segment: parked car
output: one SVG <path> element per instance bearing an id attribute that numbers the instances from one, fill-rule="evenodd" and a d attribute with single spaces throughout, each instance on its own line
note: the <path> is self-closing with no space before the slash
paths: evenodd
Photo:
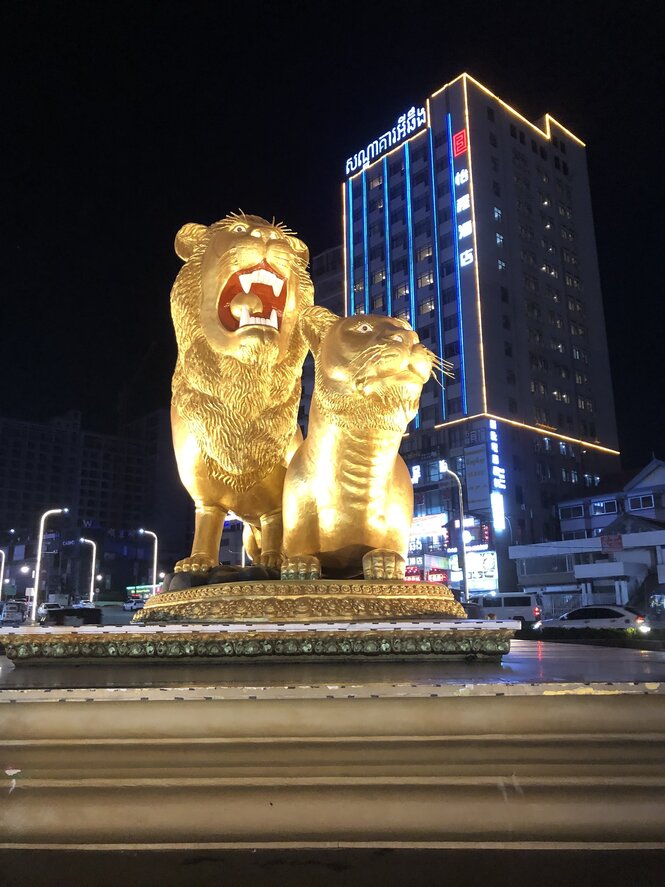
<path id="1" fill-rule="evenodd" d="M 40 617 L 46 616 L 49 613 L 54 611 L 63 609 L 62 605 L 58 603 L 44 602 L 38 606 L 37 611 L 37 616 Z"/>
<path id="2" fill-rule="evenodd" d="M 72 605 L 75 608 L 92 608 L 96 606 L 94 603 L 88 600 L 82 600 L 77 602 Z"/>
<path id="3" fill-rule="evenodd" d="M 144 608 L 144 599 L 129 599 L 123 603 L 123 610 L 126 611 L 138 610 Z"/>
<path id="4" fill-rule="evenodd" d="M 26 607 L 23 603 L 12 601 L 4 601 L 0 603 L 0 623 L 7 625 L 13 624 L 15 625 L 23 623 L 26 618 Z"/>
<path id="5" fill-rule="evenodd" d="M 523 627 L 530 627 L 542 618 L 542 599 L 539 593 L 523 593 L 515 592 L 513 593 L 497 593 L 471 596 L 470 603 L 474 604 L 480 608 L 481 614 L 480 618 L 502 620 L 515 620 L 521 622 Z"/>
<path id="6" fill-rule="evenodd" d="M 532 627 L 536 630 L 545 632 L 550 629 L 617 629 L 621 630 L 635 629 L 645 634 L 651 630 L 648 621 L 644 615 L 632 607 L 609 605 L 604 606 L 588 605 L 570 611 L 556 618 L 539 621 Z"/>

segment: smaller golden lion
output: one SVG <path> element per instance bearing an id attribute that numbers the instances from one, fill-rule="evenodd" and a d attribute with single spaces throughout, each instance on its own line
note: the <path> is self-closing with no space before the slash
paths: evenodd
<path id="1" fill-rule="evenodd" d="M 253 558 L 268 566 L 279 566 L 282 558 L 282 490 L 286 468 L 302 437 L 296 423 L 301 391 L 300 377 L 307 346 L 296 321 L 301 311 L 313 302 L 313 287 L 307 270 L 308 248 L 289 229 L 256 216 L 233 213 L 211 226 L 187 224 L 176 235 L 176 252 L 185 261 L 171 292 L 172 316 L 179 348 L 172 388 L 172 426 L 174 447 L 180 476 L 195 505 L 195 532 L 191 556 L 177 563 L 175 571 L 206 571 L 218 564 L 221 535 L 226 514 L 231 511 L 244 520 L 252 535 L 247 541 Z"/>
<path id="2" fill-rule="evenodd" d="M 315 359 L 315 390 L 310 411 L 308 436 L 293 458 L 286 473 L 283 499 L 285 564 L 282 569 L 283 578 L 353 577 L 403 579 L 413 510 L 413 489 L 408 469 L 397 452 L 408 423 L 415 415 L 424 383 L 430 378 L 437 358 L 420 341 L 407 322 L 386 316 L 360 315 L 340 319 L 322 307 L 312 307 L 303 314 L 302 326 Z"/>

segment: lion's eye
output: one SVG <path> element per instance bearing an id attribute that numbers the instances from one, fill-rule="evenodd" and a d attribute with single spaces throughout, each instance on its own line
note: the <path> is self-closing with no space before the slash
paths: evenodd
<path id="1" fill-rule="evenodd" d="M 362 323 L 356 327 L 356 332 L 366 333 L 370 332 L 372 330 L 372 326 L 370 324 L 366 323 Z"/>
<path id="2" fill-rule="evenodd" d="M 235 233 L 243 233 L 246 231 L 246 227 L 243 225 L 237 225 L 233 227 L 232 231 Z"/>
<path id="3" fill-rule="evenodd" d="M 262 235 L 260 230 L 254 229 L 250 232 L 252 237 L 261 238 Z"/>

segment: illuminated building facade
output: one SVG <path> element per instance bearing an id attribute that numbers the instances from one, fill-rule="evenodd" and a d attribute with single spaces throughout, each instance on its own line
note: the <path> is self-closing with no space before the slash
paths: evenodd
<path id="1" fill-rule="evenodd" d="M 402 450 L 414 480 L 416 536 L 411 554 L 416 566 L 458 568 L 455 556 L 455 499 L 440 465 L 442 458 L 464 480 L 470 589 L 498 588 L 498 574 L 505 570 L 505 586 L 513 582 L 506 545 L 558 538 L 555 503 L 597 485 L 603 475 L 618 470 L 617 437 L 584 143 L 549 115 L 535 125 L 465 73 L 399 117 L 396 125 L 347 159 L 343 187 L 345 309 L 347 313 L 386 313 L 407 318 L 426 345 L 454 366 L 455 380 L 429 381 Z"/>

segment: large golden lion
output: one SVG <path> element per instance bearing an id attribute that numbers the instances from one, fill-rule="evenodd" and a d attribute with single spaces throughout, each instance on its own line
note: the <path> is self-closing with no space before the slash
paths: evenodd
<path id="1" fill-rule="evenodd" d="M 307 346 L 297 323 L 299 313 L 313 302 L 313 287 L 307 269 L 309 255 L 306 245 L 285 227 L 252 215 L 232 214 L 210 226 L 187 224 L 176 235 L 175 250 L 184 263 L 171 292 L 171 306 L 178 347 L 178 356 L 172 386 L 172 425 L 174 446 L 180 476 L 195 505 L 195 532 L 191 555 L 177 563 L 175 571 L 206 571 L 218 564 L 220 540 L 226 513 L 233 511 L 250 527 L 256 544 L 251 552 L 266 566 L 279 566 L 282 548 L 282 489 L 286 468 L 302 437 L 297 424 L 302 366 Z"/>

